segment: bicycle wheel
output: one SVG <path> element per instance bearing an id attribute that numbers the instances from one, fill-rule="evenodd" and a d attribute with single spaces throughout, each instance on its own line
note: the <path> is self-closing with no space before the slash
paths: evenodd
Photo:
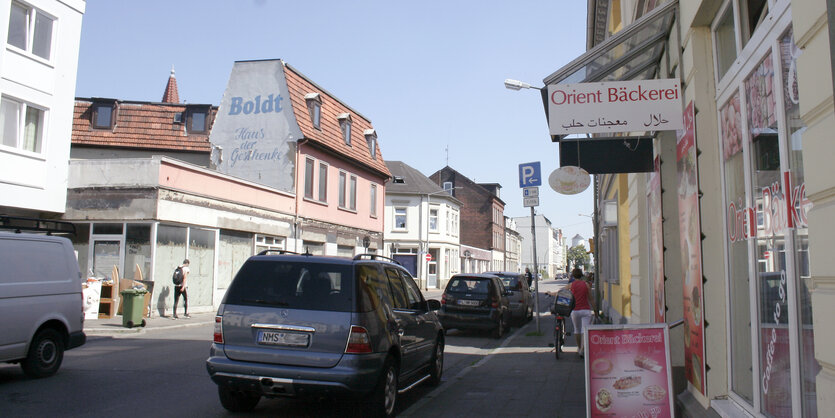
<path id="1" fill-rule="evenodd" d="M 555 333 L 555 355 L 556 359 L 559 359 L 561 351 L 562 351 L 561 346 L 561 336 L 564 331 L 561 325 L 561 321 L 558 318 L 556 321 L 555 330 L 554 335 Z"/>

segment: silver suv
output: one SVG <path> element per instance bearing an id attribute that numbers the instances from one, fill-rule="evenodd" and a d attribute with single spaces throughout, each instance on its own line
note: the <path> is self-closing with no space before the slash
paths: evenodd
<path id="1" fill-rule="evenodd" d="M 261 397 L 321 397 L 342 396 L 366 399 L 371 416 L 393 416 L 398 394 L 424 381 L 436 385 L 440 383 L 443 367 L 444 333 L 435 311 L 441 307 L 437 300 L 426 301 L 409 273 L 396 262 L 383 261 L 381 256 L 366 254 L 350 258 L 302 255 L 281 251 L 265 251 L 248 259 L 234 278 L 220 306 L 215 320 L 214 339 L 207 362 L 207 369 L 213 381 L 218 385 L 220 401 L 226 409 L 237 412 L 254 410 Z"/>

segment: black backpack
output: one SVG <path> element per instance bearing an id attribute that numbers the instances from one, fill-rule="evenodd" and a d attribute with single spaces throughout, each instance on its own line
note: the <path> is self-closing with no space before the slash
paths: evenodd
<path id="1" fill-rule="evenodd" d="M 180 286 L 183 282 L 184 274 L 181 266 L 178 266 L 175 270 L 172 277 L 173 284 L 176 286 Z"/>

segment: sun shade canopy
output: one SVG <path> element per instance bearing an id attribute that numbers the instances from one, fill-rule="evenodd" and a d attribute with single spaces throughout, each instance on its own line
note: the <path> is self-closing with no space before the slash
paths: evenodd
<path id="1" fill-rule="evenodd" d="M 608 81 L 644 80 L 656 77 L 665 44 L 672 28 L 678 1 L 670 1 L 645 15 L 619 32 L 575 59 L 543 80 L 544 85 Z"/>

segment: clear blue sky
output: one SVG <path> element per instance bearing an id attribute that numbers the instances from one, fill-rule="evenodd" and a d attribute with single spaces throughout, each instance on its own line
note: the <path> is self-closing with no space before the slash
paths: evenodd
<path id="1" fill-rule="evenodd" d="M 501 183 L 506 217 L 530 216 L 529 209 L 523 207 L 518 178 L 518 164 L 540 160 L 544 178 L 538 210 L 570 238 L 578 233 L 587 238 L 592 235 L 591 219 L 577 214 L 591 214 L 593 205 L 591 189 L 574 196 L 559 195 L 547 186 L 547 175 L 559 166 L 557 145 L 550 142 L 541 96 L 536 90 L 507 91 L 502 81 L 512 77 L 541 87 L 543 79 L 585 51 L 586 1 L 374 1 L 318 1 L 222 0 L 190 1 L 151 0 L 139 1 L 88 0 L 83 20 L 76 97 L 106 97 L 127 100 L 160 101 L 171 67 L 175 68 L 181 102 L 219 105 L 234 61 L 239 60 L 281 58 L 372 121 L 377 132 L 384 159 L 404 161 L 428 176 L 443 167 L 448 165 L 477 182 Z"/>

